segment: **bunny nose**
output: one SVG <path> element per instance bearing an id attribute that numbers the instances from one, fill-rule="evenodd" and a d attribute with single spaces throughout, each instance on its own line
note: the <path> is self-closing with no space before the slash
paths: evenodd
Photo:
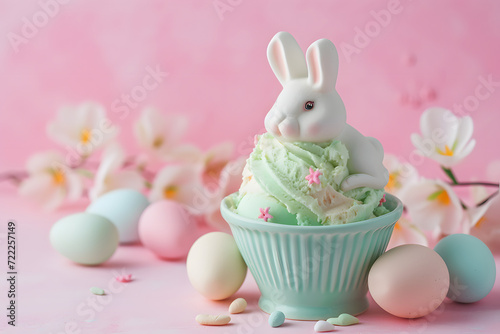
<path id="1" fill-rule="evenodd" d="M 299 136 L 299 124 L 296 118 L 292 118 L 288 117 L 280 123 L 278 127 L 278 128 L 281 133 L 283 137 L 294 138 L 300 137 Z"/>

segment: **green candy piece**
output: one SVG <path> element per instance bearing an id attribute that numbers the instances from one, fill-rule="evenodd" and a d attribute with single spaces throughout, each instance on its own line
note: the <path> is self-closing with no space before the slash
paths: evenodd
<path id="1" fill-rule="evenodd" d="M 105 291 L 103 289 L 96 287 L 91 287 L 90 290 L 90 292 L 96 295 L 105 295 Z"/>
<path id="2" fill-rule="evenodd" d="M 326 321 L 333 325 L 346 326 L 357 324 L 359 323 L 359 319 L 349 314 L 345 313 L 344 313 L 335 318 L 330 318 Z"/>

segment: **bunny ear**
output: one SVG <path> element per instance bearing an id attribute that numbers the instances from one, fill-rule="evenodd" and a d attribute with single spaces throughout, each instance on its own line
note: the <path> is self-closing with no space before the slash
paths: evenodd
<path id="1" fill-rule="evenodd" d="M 299 78 L 307 78 L 307 69 L 303 52 L 294 38 L 290 33 L 284 32 L 279 32 L 272 39 L 268 46 L 267 53 L 270 66 L 278 79 L 283 86 L 291 80 Z"/>
<path id="2" fill-rule="evenodd" d="M 335 89 L 338 71 L 338 54 L 334 45 L 330 40 L 324 39 L 320 39 L 312 44 L 307 50 L 306 54 L 308 73 L 308 80 L 311 85 L 322 91 L 330 91 Z"/>

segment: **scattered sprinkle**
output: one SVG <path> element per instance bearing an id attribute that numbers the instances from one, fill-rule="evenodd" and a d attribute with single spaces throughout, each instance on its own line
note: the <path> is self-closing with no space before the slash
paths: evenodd
<path id="1" fill-rule="evenodd" d="M 268 208 L 261 208 L 259 209 L 261 214 L 257 217 L 264 220 L 266 222 L 268 222 L 268 219 L 272 219 L 273 217 L 273 216 L 269 214 L 270 207 L 266 207 Z"/>
<path id="2" fill-rule="evenodd" d="M 243 312 L 246 309 L 247 305 L 247 301 L 243 298 L 237 298 L 230 304 L 229 309 L 229 313 L 231 314 L 235 314 Z"/>
<path id="3" fill-rule="evenodd" d="M 285 316 L 283 312 L 279 311 L 275 311 L 271 313 L 268 320 L 270 326 L 273 327 L 278 327 L 282 325 L 285 321 Z"/>
<path id="4" fill-rule="evenodd" d="M 310 182 L 308 184 L 310 185 L 314 183 L 316 184 L 320 184 L 319 176 L 324 174 L 318 169 L 315 172 L 311 166 L 309 169 L 309 173 L 311 173 L 304 178 Z"/>
<path id="5" fill-rule="evenodd" d="M 105 291 L 103 289 L 96 287 L 91 287 L 89 291 L 95 295 L 105 295 Z"/>
<path id="6" fill-rule="evenodd" d="M 344 313 L 335 318 L 330 318 L 326 321 L 333 325 L 346 326 L 354 325 L 359 323 L 359 319 L 349 314 L 345 313 Z"/>
<path id="7" fill-rule="evenodd" d="M 199 324 L 207 326 L 218 326 L 227 325 L 231 320 L 230 316 L 226 315 L 218 315 L 198 314 L 195 319 Z"/>
<path id="8" fill-rule="evenodd" d="M 327 321 L 321 320 L 314 325 L 314 330 L 317 332 L 326 332 L 333 331 L 335 328 L 335 326 Z"/>
<path id="9" fill-rule="evenodd" d="M 380 206 L 384 203 L 386 202 L 386 197 L 385 199 L 386 195 L 387 194 L 383 194 L 383 196 L 380 201 L 379 203 L 379 207 Z"/>
<path id="10" fill-rule="evenodd" d="M 131 274 L 127 274 L 125 275 L 121 275 L 116 277 L 116 280 L 123 283 L 127 283 L 132 281 L 132 276 Z"/>

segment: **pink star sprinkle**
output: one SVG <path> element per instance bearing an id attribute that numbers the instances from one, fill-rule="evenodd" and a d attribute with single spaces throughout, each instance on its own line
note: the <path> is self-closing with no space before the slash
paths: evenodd
<path id="1" fill-rule="evenodd" d="M 386 202 L 385 196 L 387 195 L 384 194 L 379 203 L 379 206 L 383 205 L 381 204 L 384 203 Z"/>
<path id="2" fill-rule="evenodd" d="M 266 222 L 268 222 L 268 218 L 269 219 L 273 218 L 273 216 L 269 214 L 270 207 L 268 207 L 264 209 L 262 208 L 259 209 L 261 214 L 257 217 L 264 220 Z"/>
<path id="3" fill-rule="evenodd" d="M 309 181 L 309 185 L 314 184 L 312 183 L 320 184 L 319 176 L 322 175 L 323 175 L 321 171 L 317 170 L 315 172 L 311 166 L 309 169 L 309 173 L 311 173 L 304 178 Z"/>
<path id="4" fill-rule="evenodd" d="M 132 281 L 132 276 L 131 274 L 127 274 L 125 275 L 121 275 L 116 277 L 116 280 L 123 283 L 127 283 Z"/>

